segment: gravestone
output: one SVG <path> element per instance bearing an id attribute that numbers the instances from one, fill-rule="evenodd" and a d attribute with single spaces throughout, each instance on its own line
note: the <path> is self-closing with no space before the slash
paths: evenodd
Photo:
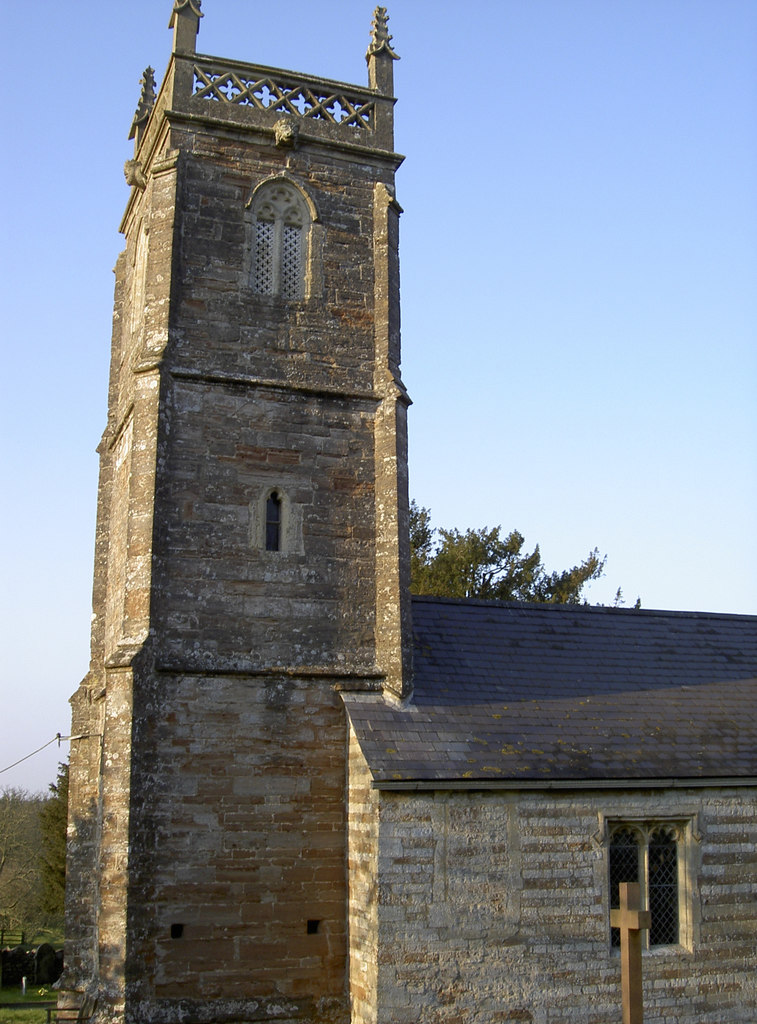
<path id="1" fill-rule="evenodd" d="M 34 973 L 33 975 L 35 984 L 51 984 L 55 982 L 60 975 L 57 964 L 56 953 L 53 947 L 47 943 L 43 943 L 34 951 Z"/>

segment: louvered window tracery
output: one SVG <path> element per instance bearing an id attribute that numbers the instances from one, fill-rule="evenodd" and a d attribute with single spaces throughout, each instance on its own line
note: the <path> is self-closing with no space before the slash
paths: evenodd
<path id="1" fill-rule="evenodd" d="M 273 182 L 262 186 L 252 202 L 253 234 L 252 288 L 256 293 L 291 300 L 302 299 L 305 294 L 305 265 L 307 236 L 310 220 L 305 201 L 295 187 L 286 182 Z"/>

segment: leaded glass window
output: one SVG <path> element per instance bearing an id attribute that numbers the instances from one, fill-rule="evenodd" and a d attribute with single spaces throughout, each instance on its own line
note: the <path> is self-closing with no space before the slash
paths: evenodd
<path id="1" fill-rule="evenodd" d="M 628 828 L 620 828 L 613 833 L 610 844 L 609 853 L 610 888 L 610 909 L 620 908 L 619 885 L 624 882 L 638 882 L 640 874 L 640 848 L 639 837 L 637 833 Z M 616 928 L 611 928 L 611 947 L 620 948 L 620 930 Z"/>
<path id="2" fill-rule="evenodd" d="M 674 831 L 662 827 L 654 830 L 650 836 L 648 850 L 648 901 L 651 914 L 651 926 L 649 932 L 649 946 L 677 943 L 679 915 L 678 900 L 678 867 L 677 844 Z"/>
<path id="3" fill-rule="evenodd" d="M 619 887 L 622 882 L 637 882 L 641 885 L 642 902 L 651 912 L 651 925 L 644 938 L 649 947 L 679 943 L 679 869 L 677 826 L 643 822 L 617 823 L 611 828 L 609 847 L 609 885 L 611 910 L 619 907 Z M 620 947 L 620 933 L 618 929 L 610 928 L 611 947 Z"/>

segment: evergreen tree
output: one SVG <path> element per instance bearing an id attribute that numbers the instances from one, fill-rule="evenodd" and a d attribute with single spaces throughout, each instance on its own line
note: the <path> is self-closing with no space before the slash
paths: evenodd
<path id="1" fill-rule="evenodd" d="M 57 781 L 49 786 L 51 797 L 46 800 L 40 811 L 41 854 L 39 861 L 41 881 L 40 905 L 43 912 L 53 918 L 59 919 L 63 918 L 65 883 L 69 769 L 68 764 L 59 763 Z"/>
<path id="2" fill-rule="evenodd" d="M 603 575 L 606 557 L 600 557 L 597 549 L 592 550 L 581 564 L 562 571 L 548 572 L 542 563 L 538 544 L 532 552 L 523 551 L 524 537 L 516 530 L 502 537 L 500 525 L 494 528 L 468 529 L 464 534 L 457 530 L 436 529 L 431 526 L 430 511 L 412 501 L 410 513 L 411 568 L 411 591 L 418 595 L 422 595 L 547 603 L 580 603 L 584 586 Z"/>

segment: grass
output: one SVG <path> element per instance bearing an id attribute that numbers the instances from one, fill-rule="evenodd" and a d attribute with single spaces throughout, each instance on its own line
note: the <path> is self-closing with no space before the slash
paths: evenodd
<path id="1" fill-rule="evenodd" d="M 27 989 L 26 996 L 22 998 L 20 986 L 16 985 L 0 989 L 0 1007 L 7 1003 L 24 1002 L 30 1004 L 53 1001 L 57 999 L 57 992 L 50 986 L 45 985 L 37 986 L 27 985 Z"/>
<path id="2" fill-rule="evenodd" d="M 31 948 L 36 947 L 44 943 L 48 943 L 56 950 L 63 947 L 64 939 L 62 928 L 50 928 L 41 930 L 33 934 L 32 941 L 27 944 Z"/>
<path id="3" fill-rule="evenodd" d="M 51 986 L 27 984 L 26 997 L 22 997 L 20 985 L 0 987 L 0 1024 L 46 1024 L 47 1016 L 46 1009 L 36 1004 L 55 1002 L 57 998 L 57 992 Z M 35 932 L 30 940 L 24 943 L 25 948 L 35 948 L 43 943 L 49 943 L 55 950 L 63 947 L 63 928 L 54 928 Z M 24 1009 L 9 1009 L 7 1004 L 24 1003 Z"/>
<path id="4" fill-rule="evenodd" d="M 34 1008 L 33 1005 L 28 1008 L 20 1009 L 9 1009 L 0 1002 L 0 1021 L 3 1024 L 46 1024 L 47 1020 L 47 1011 L 43 1008 Z"/>
<path id="5" fill-rule="evenodd" d="M 0 1020 L 1 1024 L 46 1024 L 47 1020 L 47 1011 L 43 1008 L 35 1008 L 32 1006 L 22 1009 L 9 1009 L 0 1002 Z"/>
<path id="6" fill-rule="evenodd" d="M 20 986 L 13 986 L 0 989 L 0 1024 L 46 1024 L 47 1016 L 45 1008 L 34 1004 L 56 1001 L 57 993 L 49 986 L 28 986 L 26 996 L 22 998 Z M 22 1009 L 9 1009 L 7 1003 L 22 1003 L 29 1004 Z"/>
<path id="7" fill-rule="evenodd" d="M 35 1004 L 55 1002 L 57 998 L 57 992 L 49 986 L 27 984 L 26 996 L 22 997 L 20 985 L 0 987 L 0 1024 L 47 1024 L 47 1011 Z M 33 949 L 46 942 L 57 950 L 63 947 L 63 931 L 61 927 L 38 930 L 32 934 L 28 933 L 24 945 L 25 949 Z M 9 1009 L 7 1004 L 24 1003 L 24 1009 Z"/>

